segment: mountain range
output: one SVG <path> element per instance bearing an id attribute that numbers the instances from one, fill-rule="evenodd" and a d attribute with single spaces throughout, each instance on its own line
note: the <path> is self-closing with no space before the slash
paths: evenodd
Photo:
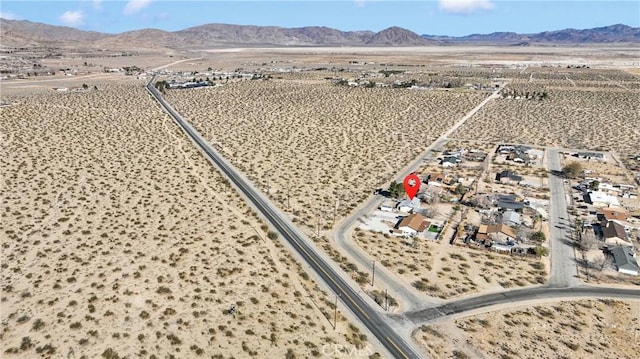
<path id="1" fill-rule="evenodd" d="M 521 34 L 510 32 L 499 32 L 488 34 L 476 34 L 460 37 L 419 35 L 409 30 L 395 26 L 378 32 L 368 31 L 343 31 L 326 27 L 316 27 L 286 28 L 271 26 L 260 26 L 217 24 L 207 24 L 172 32 L 155 29 L 145 29 L 113 34 L 79 30 L 74 28 L 50 25 L 22 20 L 12 20 L 0 19 L 0 45 L 13 47 L 36 46 L 57 46 L 122 47 L 157 47 L 177 49 L 243 46 L 416 46 L 462 44 L 527 45 L 538 43 L 542 44 L 629 43 L 640 43 L 640 29 L 621 24 L 589 29 L 568 29 L 530 34 Z"/>

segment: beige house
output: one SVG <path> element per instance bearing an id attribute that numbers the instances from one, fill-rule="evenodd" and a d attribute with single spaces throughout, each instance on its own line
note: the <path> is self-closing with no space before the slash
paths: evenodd
<path id="1" fill-rule="evenodd" d="M 476 238 L 479 239 L 490 239 L 499 242 L 506 242 L 510 240 L 515 240 L 517 236 L 516 231 L 512 228 L 504 224 L 498 224 L 496 225 L 480 225 Z"/>
<path id="2" fill-rule="evenodd" d="M 430 223 L 423 215 L 419 214 L 412 214 L 402 219 L 398 225 L 398 229 L 405 235 L 411 236 L 415 236 L 429 228 Z"/>

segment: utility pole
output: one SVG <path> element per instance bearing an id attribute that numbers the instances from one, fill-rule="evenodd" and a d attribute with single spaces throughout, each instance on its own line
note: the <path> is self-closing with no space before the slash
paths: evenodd
<path id="1" fill-rule="evenodd" d="M 375 273 L 375 260 L 373 260 L 372 265 L 372 279 L 371 283 L 372 287 L 374 285 Z"/>
<path id="2" fill-rule="evenodd" d="M 388 311 L 388 296 L 387 289 L 385 289 L 385 294 L 384 309 Z"/>
<path id="3" fill-rule="evenodd" d="M 334 330 L 336 329 L 337 325 L 337 307 L 339 294 L 337 294 L 335 298 L 334 313 Z"/>
<path id="4" fill-rule="evenodd" d="M 272 173 L 268 172 L 267 175 L 267 195 L 271 194 L 270 193 L 270 174 Z"/>

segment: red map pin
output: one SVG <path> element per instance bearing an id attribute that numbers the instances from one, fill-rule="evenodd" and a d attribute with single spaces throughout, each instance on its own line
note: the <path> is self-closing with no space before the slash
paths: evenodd
<path id="1" fill-rule="evenodd" d="M 409 197 L 410 201 L 414 198 L 418 191 L 420 187 L 420 180 L 418 176 L 414 173 L 411 173 L 405 177 L 403 182 L 405 191 Z"/>

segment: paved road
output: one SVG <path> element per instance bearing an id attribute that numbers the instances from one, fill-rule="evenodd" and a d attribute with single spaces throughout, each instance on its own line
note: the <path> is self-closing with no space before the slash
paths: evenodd
<path id="1" fill-rule="evenodd" d="M 549 223 L 550 227 L 550 260 L 551 258 L 550 278 L 547 284 L 554 287 L 559 287 L 576 286 L 581 282 L 576 278 L 578 269 L 575 257 L 575 249 L 572 243 L 573 228 L 569 216 L 567 208 L 567 197 L 572 194 L 565 191 L 565 186 L 564 179 L 554 173 L 561 173 L 560 155 L 558 149 L 547 149 L 549 176 L 549 188 L 551 193 L 550 204 L 550 219 Z"/>
<path id="2" fill-rule="evenodd" d="M 350 230 L 360 218 L 372 212 L 382 201 L 382 196 L 372 196 L 347 217 L 338 224 L 334 237 L 335 242 L 339 250 L 345 254 L 361 268 L 371 268 L 372 258 L 359 246 L 351 241 L 348 234 Z M 442 302 L 439 298 L 430 297 L 399 281 L 396 276 L 377 262 L 375 279 L 382 283 L 381 287 L 388 289 L 390 295 L 400 302 L 404 309 L 411 310 L 432 306 Z M 448 137 L 491 100 L 500 97 L 499 93 L 504 84 L 462 117 L 412 161 L 397 174 L 396 182 L 402 182 L 405 176 L 419 168 L 431 154 L 433 150 L 441 150 L 448 141 Z"/>
<path id="3" fill-rule="evenodd" d="M 180 127 L 203 152 L 208 159 L 244 194 L 271 224 L 281 234 L 333 292 L 337 294 L 345 305 L 367 328 L 393 357 L 400 358 L 421 358 L 418 354 L 389 326 L 383 318 L 348 285 L 329 263 L 325 262 L 305 240 L 303 235 L 299 233 L 292 223 L 282 216 L 268 200 L 262 196 L 228 163 L 188 124 L 181 117 L 162 97 L 153 86 L 154 77 L 147 86 L 148 90 Z"/>
<path id="4" fill-rule="evenodd" d="M 416 325 L 428 324 L 444 320 L 450 316 L 483 308 L 490 310 L 491 306 L 506 304 L 516 304 L 519 302 L 534 300 L 540 300 L 582 297 L 595 298 L 640 299 L 640 289 L 612 288 L 607 288 L 592 286 L 580 286 L 565 288 L 554 288 L 547 286 L 542 287 L 533 287 L 498 293 L 489 294 L 452 301 L 437 307 L 406 313 L 402 317 L 410 320 Z"/>

